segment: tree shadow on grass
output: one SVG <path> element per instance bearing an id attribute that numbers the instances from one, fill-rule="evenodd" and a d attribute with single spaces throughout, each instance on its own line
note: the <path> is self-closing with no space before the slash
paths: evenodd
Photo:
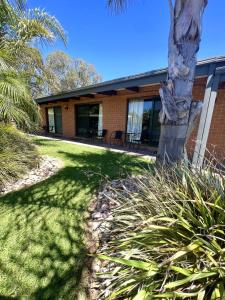
<path id="1" fill-rule="evenodd" d="M 60 149 L 56 152 L 67 161 L 67 165 L 52 177 L 31 187 L 12 193 L 0 198 L 0 295 L 7 297 L 14 297 L 26 296 L 30 299 L 75 299 L 77 294 L 85 259 L 87 254 L 84 243 L 84 223 L 87 209 L 92 196 L 106 178 L 116 178 L 127 173 L 135 172 L 142 167 L 148 167 L 147 163 L 134 157 L 108 151 L 87 151 L 77 153 Z"/>

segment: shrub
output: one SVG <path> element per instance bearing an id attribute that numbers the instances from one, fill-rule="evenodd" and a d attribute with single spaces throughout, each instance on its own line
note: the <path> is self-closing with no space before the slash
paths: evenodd
<path id="1" fill-rule="evenodd" d="M 137 192 L 124 197 L 122 191 L 117 191 L 117 200 L 120 204 L 113 213 L 111 240 L 105 252 L 99 255 L 101 259 L 113 262 L 110 283 L 110 289 L 113 291 L 109 299 L 188 299 L 225 299 L 225 179 L 219 170 L 205 168 L 200 171 L 192 170 L 185 166 L 180 166 L 169 169 L 156 167 L 152 172 L 146 172 L 139 178 L 130 178 L 136 186 Z"/>
<path id="2" fill-rule="evenodd" d="M 38 154 L 37 150 L 30 140 L 25 134 L 21 132 L 11 125 L 6 125 L 0 124 L 0 189 L 7 182 L 20 177 L 38 164 Z"/>

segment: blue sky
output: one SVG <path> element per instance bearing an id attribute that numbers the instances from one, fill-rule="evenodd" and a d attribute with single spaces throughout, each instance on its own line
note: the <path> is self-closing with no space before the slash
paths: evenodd
<path id="1" fill-rule="evenodd" d="M 94 64 L 97 70 L 101 75 L 103 80 L 107 80 L 123 76 L 139 73 L 167 66 L 167 45 L 169 26 L 168 0 L 133 0 L 125 12 L 114 15 L 106 6 L 106 0 L 27 0 L 30 7 L 37 7 L 44 8 L 51 14 L 58 18 L 67 33 L 68 39 L 68 44 L 66 49 L 61 42 L 57 42 L 53 47 L 43 49 L 44 55 L 51 51 L 62 50 L 75 57 L 82 58 L 88 62 Z M 225 0 L 210 0 L 204 15 L 202 40 L 198 57 L 200 59 L 213 56 L 225 55 Z"/>

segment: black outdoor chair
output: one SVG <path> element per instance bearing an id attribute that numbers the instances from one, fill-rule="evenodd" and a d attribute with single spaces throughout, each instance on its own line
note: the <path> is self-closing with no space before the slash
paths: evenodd
<path id="1" fill-rule="evenodd" d="M 127 135 L 126 142 L 129 148 L 139 148 L 140 146 L 143 142 L 143 133 L 127 133 Z"/>
<path id="2" fill-rule="evenodd" d="M 104 143 L 106 138 L 107 132 L 107 130 L 105 129 L 101 129 L 103 130 L 99 130 L 96 135 L 95 138 L 96 140 L 103 143 L 103 141 Z"/>
<path id="3" fill-rule="evenodd" d="M 126 147 L 130 148 L 131 142 L 132 142 L 132 138 L 134 134 L 135 133 L 129 132 L 125 132 L 124 135 L 124 143 Z"/>
<path id="4" fill-rule="evenodd" d="M 157 134 L 153 135 L 154 134 L 149 134 L 149 132 L 145 130 L 141 132 L 143 133 L 134 133 L 132 138 L 132 136 L 131 136 L 129 144 L 129 147 L 138 148 L 143 144 L 146 144 L 150 146 L 156 147 L 158 146 L 159 136 Z M 135 136 L 139 136 L 139 138 L 135 138 Z"/>
<path id="5" fill-rule="evenodd" d="M 94 142 L 95 139 L 97 134 L 96 132 L 97 131 L 93 129 L 89 129 L 86 133 L 86 139 L 89 139 L 89 142 L 92 142 L 90 143 Z"/>
<path id="6" fill-rule="evenodd" d="M 42 127 L 44 131 L 46 134 L 49 133 L 53 133 L 55 128 L 54 126 L 48 126 L 46 125 Z"/>
<path id="7" fill-rule="evenodd" d="M 118 131 L 113 131 L 110 136 L 110 145 L 112 145 L 114 143 L 123 145 L 124 142 L 123 137 L 123 131 L 117 130 Z"/>

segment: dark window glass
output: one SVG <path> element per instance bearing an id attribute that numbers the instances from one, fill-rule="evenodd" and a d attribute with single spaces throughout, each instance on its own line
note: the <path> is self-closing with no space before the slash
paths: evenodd
<path id="1" fill-rule="evenodd" d="M 150 125 L 153 108 L 153 104 L 155 104 L 151 101 L 144 101 L 143 111 L 142 124 L 142 136 L 141 134 L 142 142 L 144 143 L 148 143 L 151 141 L 149 140 L 150 134 Z"/>
<path id="2" fill-rule="evenodd" d="M 76 108 L 76 112 L 77 112 L 76 116 L 77 124 L 77 135 L 79 136 L 83 136 L 85 137 L 98 131 L 99 115 L 99 104 L 92 104 L 88 105 L 87 104 L 83 105 L 78 105 Z"/>
<path id="3" fill-rule="evenodd" d="M 160 135 L 160 126 L 159 117 L 159 113 L 161 109 L 161 101 L 159 100 L 155 101 L 154 102 L 154 107 L 152 116 L 152 120 L 151 127 L 150 136 L 151 144 L 157 146 L 158 146 L 159 139 Z"/>
<path id="4" fill-rule="evenodd" d="M 83 136 L 87 135 L 89 128 L 89 107 L 86 105 L 80 105 L 78 106 L 77 107 L 77 135 L 82 136 Z"/>
<path id="5" fill-rule="evenodd" d="M 55 120 L 55 132 L 58 134 L 62 134 L 62 112 L 61 107 L 56 107 L 54 108 Z"/>

